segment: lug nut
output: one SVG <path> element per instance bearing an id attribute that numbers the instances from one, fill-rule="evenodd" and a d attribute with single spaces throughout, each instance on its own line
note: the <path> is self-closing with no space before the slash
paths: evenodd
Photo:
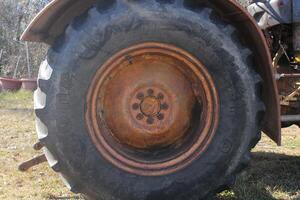
<path id="1" fill-rule="evenodd" d="M 161 93 L 159 93 L 157 97 L 159 100 L 160 100 L 164 99 L 164 95 Z"/>
<path id="2" fill-rule="evenodd" d="M 139 104 L 138 103 L 134 103 L 132 106 L 132 109 L 137 110 L 139 109 Z"/>
<path id="3" fill-rule="evenodd" d="M 153 95 L 154 92 L 153 89 L 148 89 L 147 93 L 149 94 L 147 95 Z"/>
<path id="4" fill-rule="evenodd" d="M 143 100 L 144 98 L 144 94 L 140 92 L 141 93 L 138 93 L 136 97 L 138 98 L 136 99 Z"/>
<path id="5" fill-rule="evenodd" d="M 164 114 L 160 113 L 160 115 L 159 113 L 157 117 L 159 120 L 163 120 L 164 118 Z"/>
<path id="6" fill-rule="evenodd" d="M 154 122 L 154 118 L 152 117 L 148 117 L 147 122 L 149 124 L 153 124 Z"/>
<path id="7" fill-rule="evenodd" d="M 136 116 L 137 120 L 142 120 L 144 117 L 145 116 L 141 113 L 140 113 Z"/>
<path id="8" fill-rule="evenodd" d="M 163 103 L 161 106 L 162 111 L 163 110 L 167 110 L 169 107 L 167 103 Z"/>

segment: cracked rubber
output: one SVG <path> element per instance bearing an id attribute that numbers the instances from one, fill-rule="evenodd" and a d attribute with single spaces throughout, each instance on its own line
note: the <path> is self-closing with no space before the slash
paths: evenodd
<path id="1" fill-rule="evenodd" d="M 265 110 L 260 95 L 261 79 L 255 71 L 255 67 L 251 59 L 252 53 L 237 36 L 237 32 L 234 27 L 220 20 L 210 8 L 205 8 L 200 4 L 196 4 L 191 7 L 191 1 L 173 0 L 144 0 L 138 1 L 130 0 L 116 0 L 112 1 L 101 1 L 86 13 L 75 20 L 58 39 L 49 51 L 47 58 L 41 65 L 38 83 L 39 88 L 35 93 L 35 104 L 38 137 L 45 146 L 44 150 L 51 167 L 58 172 L 67 186 L 72 192 L 81 193 L 88 199 L 111 200 L 180 200 L 204 199 L 233 185 L 236 175 L 248 165 L 250 160 L 250 151 L 260 139 L 260 123 Z M 108 163 L 98 152 L 89 138 L 84 119 L 88 87 L 95 73 L 104 62 L 117 52 L 125 48 L 143 42 L 160 42 L 174 45 L 191 53 L 204 64 L 213 78 L 220 98 L 220 120 L 216 134 L 207 150 L 195 161 L 188 167 L 180 171 L 169 175 L 157 177 L 146 177 L 134 175 L 121 170 Z"/>

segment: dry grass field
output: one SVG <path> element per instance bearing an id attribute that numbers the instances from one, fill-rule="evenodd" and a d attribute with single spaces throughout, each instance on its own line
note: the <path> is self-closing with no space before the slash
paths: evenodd
<path id="1" fill-rule="evenodd" d="M 32 93 L 22 91 L 17 93 L 0 93 L 0 195 L 0 200 L 7 200 L 26 199 L 30 200 L 53 199 L 80 199 L 80 196 L 69 193 L 62 183 L 57 175 L 49 169 L 46 163 L 42 164 L 31 169 L 27 172 L 18 172 L 18 165 L 19 163 L 32 157 L 38 153 L 32 149 L 32 145 L 36 142 L 32 96 Z M 278 147 L 265 136 L 253 152 L 253 160 L 250 168 L 239 176 L 236 186 L 231 190 L 218 195 L 215 199 L 218 200 L 300 200 L 300 130 L 296 126 L 283 130 L 283 147 Z"/>

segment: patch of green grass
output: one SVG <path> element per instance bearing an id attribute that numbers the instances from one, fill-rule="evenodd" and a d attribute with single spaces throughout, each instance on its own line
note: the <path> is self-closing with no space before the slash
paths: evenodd
<path id="1" fill-rule="evenodd" d="M 18 165 L 22 162 L 42 153 L 41 151 L 37 152 L 32 148 L 33 144 L 37 141 L 35 130 L 35 117 L 33 107 L 32 92 L 20 91 L 21 92 L 12 93 L 6 92 L 0 94 L 0 164 L 0 200 L 17 200 L 22 199 L 27 200 L 56 199 L 54 197 L 69 197 L 72 199 L 77 196 L 70 193 L 66 187 L 63 184 L 58 175 L 49 168 L 47 163 L 44 163 L 31 169 L 27 172 L 22 172 L 18 171 Z"/>
<path id="2" fill-rule="evenodd" d="M 21 91 L 14 93 L 0 93 L 0 175 L 0 199 L 10 200 L 23 199 L 37 200 L 46 199 L 79 199 L 78 195 L 71 194 L 63 184 L 58 175 L 49 168 L 47 162 L 34 167 L 27 172 L 18 172 L 18 164 L 43 152 L 37 152 L 33 150 L 32 146 L 37 140 L 35 129 L 32 95 L 34 95 L 30 92 Z M 258 146 L 253 151 L 253 158 L 250 167 L 238 177 L 236 184 L 234 188 L 218 194 L 215 200 L 300 200 L 300 128 L 294 126 L 283 130 L 283 146 L 279 147 L 264 135 Z"/>
<path id="3" fill-rule="evenodd" d="M 282 130 L 282 136 L 283 146 L 279 147 L 267 137 L 263 135 L 262 139 L 253 151 L 252 156 L 251 166 L 238 177 L 235 187 L 231 190 L 219 194 L 217 200 L 300 200 L 300 142 L 299 144 L 300 136 L 300 130 L 296 125 Z"/>
<path id="4" fill-rule="evenodd" d="M 4 92 L 0 93 L 0 109 L 22 109 L 24 110 L 29 109 L 33 109 L 33 92 L 21 90 L 17 92 Z"/>
<path id="5" fill-rule="evenodd" d="M 289 200 L 296 199 L 300 200 L 300 173 L 299 169 L 300 163 L 300 159 L 299 155 L 295 156 L 278 153 L 266 152 L 261 151 L 253 153 L 253 157 L 251 167 L 241 175 L 239 177 L 235 187 L 234 191 L 240 199 L 250 200 L 251 199 L 271 200 L 282 199 Z"/>
<path id="6" fill-rule="evenodd" d="M 300 137 L 294 136 L 293 135 L 288 138 L 284 138 L 286 139 L 283 141 L 285 147 L 291 149 L 298 149 L 300 145 Z"/>

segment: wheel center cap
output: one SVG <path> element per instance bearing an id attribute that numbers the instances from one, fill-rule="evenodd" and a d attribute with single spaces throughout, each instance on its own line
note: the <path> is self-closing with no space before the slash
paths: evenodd
<path id="1" fill-rule="evenodd" d="M 154 97 L 146 97 L 142 102 L 140 107 L 143 114 L 147 116 L 153 116 L 157 115 L 160 111 L 160 101 Z"/>

